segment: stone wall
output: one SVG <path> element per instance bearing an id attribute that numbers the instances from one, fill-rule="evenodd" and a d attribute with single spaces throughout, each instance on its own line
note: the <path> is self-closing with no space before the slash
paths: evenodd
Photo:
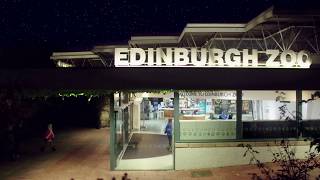
<path id="1" fill-rule="evenodd" d="M 110 110 L 110 98 L 106 97 L 101 97 L 100 100 L 100 108 L 99 115 L 100 127 L 109 127 L 110 125 L 110 116 L 109 118 Z"/>

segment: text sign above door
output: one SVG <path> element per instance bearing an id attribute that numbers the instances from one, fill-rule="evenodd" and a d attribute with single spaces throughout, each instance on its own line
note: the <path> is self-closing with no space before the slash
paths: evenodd
<path id="1" fill-rule="evenodd" d="M 312 63 L 310 56 L 306 51 L 302 50 L 298 52 L 287 50 L 282 51 L 275 49 L 269 49 L 265 51 L 259 51 L 256 49 L 244 49 L 240 50 L 234 48 L 225 50 L 214 48 L 210 49 L 204 48 L 149 48 L 145 49 L 139 48 L 115 48 L 114 62 L 116 67 L 213 67 L 254 68 L 309 68 Z"/>

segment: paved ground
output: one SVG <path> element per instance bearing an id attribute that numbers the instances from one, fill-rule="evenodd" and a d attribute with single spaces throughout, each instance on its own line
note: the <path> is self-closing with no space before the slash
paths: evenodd
<path id="1" fill-rule="evenodd" d="M 72 179 L 77 180 L 92 180 L 101 179 L 106 180 L 116 176 L 116 179 L 120 179 L 124 172 L 122 171 L 114 171 L 110 172 L 109 163 L 109 153 L 108 149 L 109 137 L 109 129 L 103 129 L 97 130 L 95 129 L 76 129 L 78 130 L 66 131 L 57 134 L 57 139 L 56 143 L 57 147 L 57 151 L 55 152 L 48 151 L 40 154 L 39 148 L 41 144 L 40 138 L 29 143 L 33 144 L 32 148 L 25 149 L 22 157 L 19 161 L 13 162 L 2 162 L 0 165 L 0 179 L 5 180 L 9 179 L 16 180 L 68 180 Z M 137 179 L 141 180 L 180 179 L 216 179 L 220 180 L 235 179 L 239 180 L 244 179 L 250 179 L 249 173 L 256 171 L 256 167 L 247 165 L 245 166 L 240 166 L 210 169 L 207 170 L 213 174 L 210 176 L 198 178 L 192 177 L 192 171 L 132 171 L 128 172 L 129 178 L 133 180 Z"/>
<path id="2" fill-rule="evenodd" d="M 134 133 L 130 141 L 130 145 L 126 150 L 122 159 L 131 159 L 146 158 L 150 158 L 159 156 L 163 156 L 171 154 L 171 152 L 166 148 L 168 145 L 168 139 L 166 135 L 152 134 L 148 134 Z"/>

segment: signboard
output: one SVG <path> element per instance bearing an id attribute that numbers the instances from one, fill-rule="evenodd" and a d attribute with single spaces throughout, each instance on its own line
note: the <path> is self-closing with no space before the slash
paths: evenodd
<path id="1" fill-rule="evenodd" d="M 236 91 L 179 91 L 179 97 L 182 98 L 188 98 L 205 99 L 223 99 L 232 100 L 236 100 Z"/>
<path id="2" fill-rule="evenodd" d="M 292 50 L 286 50 L 282 51 L 275 49 L 268 49 L 265 51 L 259 51 L 256 49 L 243 49 L 241 50 L 233 48 L 224 51 L 224 50 L 216 48 L 206 49 L 208 48 L 149 48 L 145 49 L 139 48 L 115 48 L 115 54 L 114 61 L 116 67 L 233 67 L 240 68 L 238 67 L 255 68 L 309 68 L 312 62 L 309 54 L 303 50 L 296 52 Z"/>

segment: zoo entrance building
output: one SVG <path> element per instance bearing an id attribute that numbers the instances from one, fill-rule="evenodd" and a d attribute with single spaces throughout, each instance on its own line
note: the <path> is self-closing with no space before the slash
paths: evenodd
<path id="1" fill-rule="evenodd" d="M 272 154 L 268 151 L 279 146 L 276 140 L 287 138 L 294 147 L 298 157 L 304 157 L 304 152 L 309 148 L 302 138 L 320 136 L 320 46 L 319 31 L 320 13 L 299 11 L 287 11 L 270 8 L 246 23 L 238 24 L 224 23 L 188 24 L 178 36 L 132 36 L 127 44 L 117 45 L 95 46 L 91 51 L 67 52 L 54 52 L 51 57 L 59 69 L 65 68 L 64 73 L 76 74 L 87 83 L 79 88 L 89 86 L 111 91 L 109 103 L 110 137 L 110 166 L 112 170 L 149 170 L 190 169 L 218 167 L 245 164 L 249 163 L 249 157 L 243 157 L 244 149 L 238 144 L 250 144 L 260 151 L 258 158 L 264 161 L 272 161 Z M 172 119 L 172 145 L 169 144 L 170 139 L 164 131 L 167 124 Z"/>

